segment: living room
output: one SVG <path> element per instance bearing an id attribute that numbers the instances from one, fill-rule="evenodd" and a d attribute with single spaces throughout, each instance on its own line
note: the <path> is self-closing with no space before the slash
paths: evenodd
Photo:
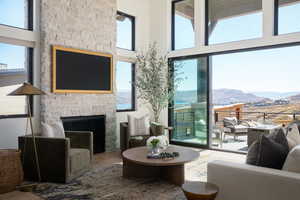
<path id="1" fill-rule="evenodd" d="M 1 0 L 0 5 L 0 160 L 0 199 L 30 200 L 101 199 L 191 199 L 260 200 L 299 199 L 300 163 L 299 105 L 297 81 L 297 58 L 300 41 L 299 17 L 300 0 L 293 0 L 128 0 Z"/>

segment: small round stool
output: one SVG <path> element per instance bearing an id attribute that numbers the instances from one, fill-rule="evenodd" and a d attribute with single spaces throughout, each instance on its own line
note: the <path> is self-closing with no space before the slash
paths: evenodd
<path id="1" fill-rule="evenodd" d="M 188 200 L 215 200 L 216 197 L 219 190 L 217 186 L 213 184 L 205 182 L 188 182 L 182 185 L 182 189 L 185 195 Z"/>

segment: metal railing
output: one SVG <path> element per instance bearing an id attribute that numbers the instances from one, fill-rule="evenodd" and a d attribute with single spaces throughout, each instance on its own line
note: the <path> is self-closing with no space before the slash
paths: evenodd
<path id="1" fill-rule="evenodd" d="M 293 121 L 296 120 L 300 119 L 300 113 L 294 112 L 295 113 L 287 112 L 262 112 L 234 111 L 214 111 L 214 123 L 217 124 L 223 121 L 225 117 L 236 117 L 237 120 L 242 121 L 254 121 L 264 123 L 271 123 L 280 125 L 284 126 Z"/>
<path id="2" fill-rule="evenodd" d="M 239 121 L 249 121 L 258 122 L 262 124 L 275 124 L 283 126 L 287 125 L 294 120 L 300 120 L 300 113 L 280 112 L 258 112 L 236 111 L 214 111 L 213 121 L 213 125 L 216 127 L 223 128 L 223 121 L 225 117 L 235 117 Z M 174 137 L 182 138 L 187 137 L 196 137 L 196 131 L 201 129 L 206 130 L 207 126 L 203 122 L 207 123 L 206 119 L 206 115 L 196 110 L 189 112 L 175 112 L 173 121 L 174 133 Z"/>

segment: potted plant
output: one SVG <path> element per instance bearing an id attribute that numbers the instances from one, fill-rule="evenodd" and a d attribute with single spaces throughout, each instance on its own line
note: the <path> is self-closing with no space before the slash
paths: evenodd
<path id="1" fill-rule="evenodd" d="M 169 66 L 167 55 L 162 55 L 159 51 L 156 43 L 151 44 L 146 52 L 138 52 L 136 59 L 136 63 L 138 67 L 138 72 L 136 76 L 136 81 L 133 83 L 138 91 L 138 98 L 142 100 L 148 104 L 153 114 L 154 119 L 151 123 L 151 128 L 155 135 L 162 135 L 164 130 L 162 125 L 160 123 L 160 117 L 161 113 L 164 109 L 168 107 L 170 101 L 172 101 L 174 97 L 175 91 L 178 86 L 183 78 L 179 75 L 183 73 L 179 71 L 181 65 L 174 64 L 172 70 Z"/>
<path id="2" fill-rule="evenodd" d="M 167 140 L 166 136 L 154 136 L 150 137 L 147 141 L 147 145 L 150 149 L 150 154 L 151 156 L 156 155 L 158 155 L 160 153 L 160 149 L 165 149 L 168 145 L 168 138 Z"/>

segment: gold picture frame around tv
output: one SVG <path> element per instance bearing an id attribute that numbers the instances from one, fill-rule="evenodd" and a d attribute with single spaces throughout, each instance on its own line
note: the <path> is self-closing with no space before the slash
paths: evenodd
<path id="1" fill-rule="evenodd" d="M 85 50 L 76 49 L 53 45 L 52 48 L 52 92 L 57 93 L 71 93 L 94 94 L 108 94 L 113 93 L 113 81 L 114 77 L 113 62 L 113 57 L 111 54 L 101 53 Z"/>

